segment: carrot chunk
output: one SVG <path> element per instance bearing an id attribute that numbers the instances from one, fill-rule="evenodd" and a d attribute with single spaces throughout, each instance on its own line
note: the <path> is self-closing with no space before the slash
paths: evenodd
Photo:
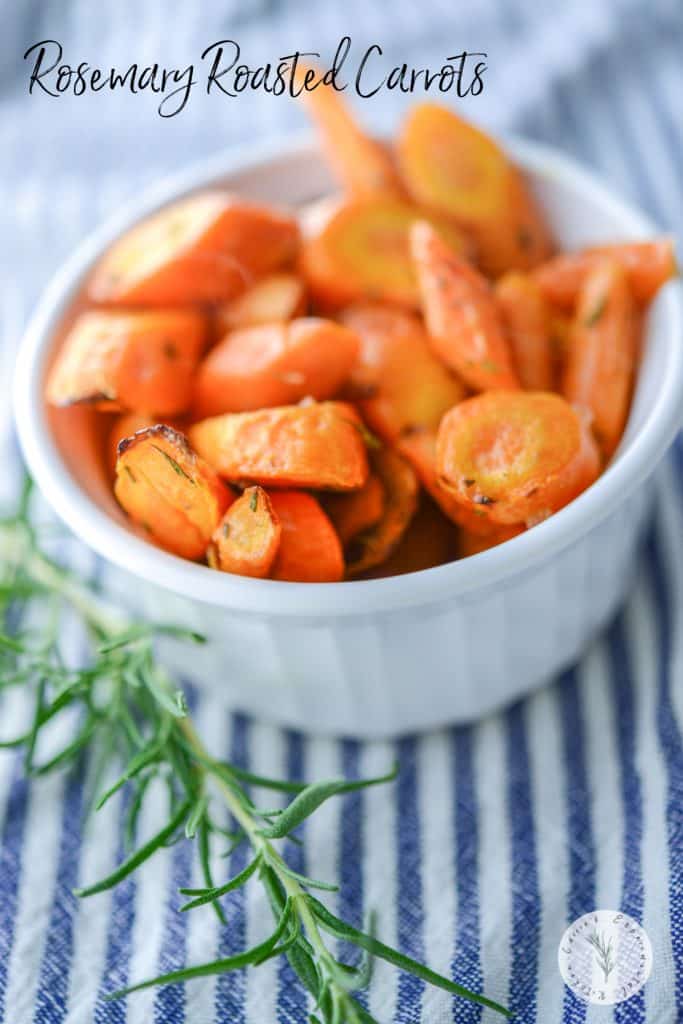
<path id="1" fill-rule="evenodd" d="M 144 429 L 158 425 L 158 419 L 151 415 L 144 413 L 131 412 L 117 416 L 110 428 L 107 445 L 107 463 L 110 467 L 113 475 L 115 476 L 119 442 Z M 166 425 L 173 426 L 171 423 Z"/>
<path id="2" fill-rule="evenodd" d="M 213 568 L 240 575 L 261 578 L 267 577 L 277 554 L 281 535 L 281 526 L 268 495 L 262 488 L 255 486 L 246 489 L 240 497 L 228 508 L 213 534 L 207 553 L 208 562 Z"/>
<path id="3" fill-rule="evenodd" d="M 441 360 L 475 390 L 515 387 L 519 384 L 512 365 L 511 353 L 493 294 L 486 280 L 467 262 L 450 249 L 427 222 L 418 222 L 411 230 L 412 251 L 417 271 L 423 311 L 433 350 Z"/>
<path id="4" fill-rule="evenodd" d="M 588 274 L 579 296 L 576 315 L 570 333 L 569 350 L 563 383 L 563 392 L 569 401 L 591 412 L 593 431 L 605 456 L 610 457 L 620 440 L 627 418 L 634 376 L 637 351 L 637 325 L 636 310 L 624 268 L 610 260 L 603 260 Z"/>
<path id="5" fill-rule="evenodd" d="M 600 473 L 600 457 L 585 418 L 559 395 L 544 392 L 492 391 L 466 400 L 445 415 L 437 437 L 436 465 L 439 482 L 468 512 L 484 506 L 491 521 L 502 525 L 521 524 L 532 525 L 561 508 L 588 487 Z"/>
<path id="6" fill-rule="evenodd" d="M 271 573 L 272 579 L 297 582 L 338 582 L 344 578 L 344 560 L 341 544 L 332 524 L 315 498 L 307 493 L 296 491 L 273 491 L 270 496 L 273 508 L 281 524 L 281 535 L 279 548 Z"/>
<path id="7" fill-rule="evenodd" d="M 664 238 L 651 241 L 612 244 L 589 247 L 572 253 L 563 253 L 535 269 L 534 275 L 542 291 L 548 300 L 562 309 L 571 310 L 576 302 L 587 276 L 603 258 L 609 258 L 620 264 L 626 272 L 633 296 L 638 304 L 646 305 L 664 283 L 678 274 L 674 244 L 671 239 Z"/>
<path id="8" fill-rule="evenodd" d="M 209 352 L 200 366 L 196 377 L 194 409 L 197 416 L 205 417 L 227 412 L 239 412 L 294 403 L 307 396 L 320 400 L 332 397 L 350 374 L 358 353 L 359 343 L 354 332 L 329 320 L 311 317 L 297 319 L 287 323 L 261 325 L 232 332 Z"/>
<path id="9" fill-rule="evenodd" d="M 552 251 L 552 244 L 547 226 L 535 201 L 518 170 L 490 137 L 461 118 L 451 110 L 436 104 L 424 103 L 412 108 L 403 126 L 397 145 L 398 162 L 407 190 L 414 201 L 421 206 L 452 217 L 464 226 L 475 240 L 480 267 L 494 277 L 510 269 L 526 270 L 548 258 Z"/>
<path id="10" fill-rule="evenodd" d="M 307 74 L 309 88 L 301 91 L 300 98 L 316 126 L 324 153 L 341 186 L 351 195 L 363 196 L 381 193 L 387 195 L 402 196 L 403 190 L 392 157 L 383 145 L 366 135 L 337 91 L 320 80 L 316 81 L 316 70 L 299 63 L 297 78 L 302 86 Z"/>
<path id="11" fill-rule="evenodd" d="M 371 472 L 363 487 L 356 491 L 327 495 L 323 502 L 324 509 L 334 526 L 343 546 L 347 545 L 356 535 L 376 525 L 382 517 L 385 504 L 384 488 L 378 476 Z"/>
<path id="12" fill-rule="evenodd" d="M 246 202 L 221 191 L 207 191 L 172 204 L 137 225 L 114 243 L 95 270 L 89 286 L 89 295 L 94 301 L 127 305 L 179 305 L 230 300 L 247 289 L 256 278 L 288 263 L 294 258 L 298 244 L 298 228 L 295 219 L 274 210 Z"/>
<path id="13" fill-rule="evenodd" d="M 303 314 L 307 305 L 306 289 L 303 280 L 295 274 L 282 272 L 269 275 L 258 282 L 231 302 L 220 305 L 215 311 L 214 320 L 215 330 L 219 337 L 231 330 L 278 322 L 289 321 Z"/>
<path id="14" fill-rule="evenodd" d="M 361 414 L 373 431 L 390 443 L 406 432 L 419 427 L 436 429 L 443 414 L 464 398 L 465 390 L 459 379 L 447 370 L 431 350 L 427 334 L 416 316 L 401 310 L 377 304 L 364 304 L 347 308 L 341 315 L 342 322 L 356 333 L 360 341 L 359 357 L 346 389 L 349 395 L 356 398 Z"/>
<path id="15" fill-rule="evenodd" d="M 372 450 L 371 457 L 372 468 L 381 481 L 385 495 L 384 509 L 381 519 L 373 527 L 355 536 L 347 551 L 347 576 L 354 577 L 383 562 L 394 550 L 400 541 L 417 509 L 419 494 L 419 484 L 415 473 L 409 463 L 389 447 Z"/>
<path id="16" fill-rule="evenodd" d="M 444 516 L 436 504 L 422 493 L 417 511 L 396 548 L 390 556 L 378 566 L 362 574 L 362 578 L 380 578 L 420 571 L 452 561 L 457 558 L 458 531 L 451 521 Z"/>
<path id="17" fill-rule="evenodd" d="M 205 341 L 206 329 L 204 318 L 199 313 L 183 311 L 151 311 L 130 313 L 88 312 L 79 317 L 66 337 L 50 374 L 46 388 L 48 401 L 59 406 L 88 402 L 103 410 L 129 409 L 161 415 L 172 415 L 183 411 L 191 400 L 192 376 Z"/>
<path id="18" fill-rule="evenodd" d="M 325 310 L 334 310 L 357 301 L 370 300 L 384 301 L 408 308 L 417 308 L 419 300 L 415 271 L 410 259 L 409 232 L 414 221 L 425 215 L 414 207 L 398 200 L 374 197 L 341 204 L 328 218 L 321 231 L 304 242 L 300 266 L 314 300 Z M 428 220 L 456 251 L 469 252 L 468 243 L 461 231 L 452 223 L 429 215 Z"/>
<path id="19" fill-rule="evenodd" d="M 163 424 L 139 431 L 120 442 L 116 470 L 115 494 L 119 502 L 134 522 L 143 526 L 150 538 L 160 546 L 173 553 L 189 559 L 196 559 L 203 556 L 222 515 L 233 499 L 232 493 L 207 463 L 195 454 L 184 435 Z"/>
<path id="20" fill-rule="evenodd" d="M 551 315 L 539 287 L 531 276 L 512 270 L 499 279 L 495 288 L 495 295 L 512 351 L 513 359 L 522 387 L 528 390 L 549 390 L 553 388 L 554 374 Z"/>
<path id="21" fill-rule="evenodd" d="M 459 557 L 464 558 L 483 552 L 499 545 L 526 531 L 522 525 L 512 525 L 510 526 L 501 526 L 494 531 L 484 536 L 480 534 L 464 529 L 460 531 L 458 550 Z"/>
<path id="22" fill-rule="evenodd" d="M 190 439 L 199 454 L 222 475 L 234 481 L 256 482 L 264 486 L 297 487 L 325 490 L 353 490 L 363 486 L 367 478 L 368 468 L 362 421 L 355 410 L 347 403 L 326 402 L 262 410 L 257 412 L 228 414 L 203 420 L 190 428 Z"/>

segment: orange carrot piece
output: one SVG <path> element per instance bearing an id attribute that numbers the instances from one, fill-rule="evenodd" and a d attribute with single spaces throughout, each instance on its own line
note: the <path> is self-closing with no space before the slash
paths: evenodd
<path id="1" fill-rule="evenodd" d="M 458 554 L 458 531 L 451 521 L 444 516 L 436 504 L 423 493 L 417 511 L 395 550 L 384 562 L 363 574 L 361 578 L 380 578 L 420 571 L 455 560 Z"/>
<path id="2" fill-rule="evenodd" d="M 383 145 L 366 135 L 339 93 L 334 88 L 323 83 L 315 69 L 299 64 L 297 77 L 301 87 L 307 74 L 309 88 L 301 91 L 300 96 L 318 131 L 323 151 L 334 173 L 345 191 L 354 196 L 364 196 L 378 193 L 400 197 L 403 191 L 392 157 Z"/>
<path id="3" fill-rule="evenodd" d="M 509 526 L 502 526 L 485 536 L 465 529 L 461 529 L 458 548 L 459 558 L 466 558 L 483 552 L 499 545 L 525 532 L 525 528 L 519 524 Z"/>
<path id="4" fill-rule="evenodd" d="M 423 311 L 432 347 L 437 356 L 475 390 L 516 387 L 519 383 L 513 368 L 509 343 L 505 335 L 493 294 L 486 280 L 467 262 L 450 249 L 427 222 L 419 222 L 413 226 L 411 233 L 412 252 L 417 270 Z"/>
<path id="5" fill-rule="evenodd" d="M 519 524 L 533 525 L 564 506 L 589 486 L 599 475 L 601 459 L 585 418 L 558 394 L 544 392 L 492 391 L 466 400 L 445 415 L 437 437 L 436 465 L 439 482 L 461 506 L 471 512 L 484 506 L 491 521 L 504 525 Z"/>
<path id="6" fill-rule="evenodd" d="M 485 506 L 478 506 L 471 510 L 463 507 L 439 482 L 436 466 L 436 456 L 437 434 L 436 430 L 418 430 L 403 435 L 396 446 L 399 452 L 413 467 L 423 487 L 447 518 L 462 528 L 483 536 L 488 536 L 500 528 L 492 522 Z"/>
<path id="7" fill-rule="evenodd" d="M 240 575 L 261 578 L 268 576 L 278 551 L 281 534 L 281 526 L 268 495 L 262 488 L 255 486 L 246 489 L 243 493 L 227 510 L 213 534 L 207 553 L 207 559 L 212 568 Z"/>
<path id="8" fill-rule="evenodd" d="M 344 578 L 344 560 L 341 544 L 332 524 L 315 498 L 307 493 L 296 491 L 273 491 L 270 496 L 273 508 L 281 524 L 281 537 L 278 552 L 271 573 L 272 579 L 297 582 L 338 582 Z"/>
<path id="9" fill-rule="evenodd" d="M 535 269 L 534 276 L 548 301 L 565 310 L 572 310 L 577 300 L 586 278 L 598 262 L 607 257 L 620 264 L 627 273 L 633 296 L 638 304 L 645 305 L 652 299 L 660 287 L 678 273 L 673 240 L 665 238 L 649 241 L 611 244 L 590 247 L 574 252 L 561 254 Z"/>
<path id="10" fill-rule="evenodd" d="M 384 488 L 378 476 L 371 472 L 363 487 L 356 491 L 329 495 L 323 500 L 323 507 L 334 526 L 343 546 L 347 545 L 356 535 L 376 525 L 382 517 L 385 504 Z"/>
<path id="11" fill-rule="evenodd" d="M 146 311 L 133 313 L 87 312 L 79 317 L 65 338 L 49 377 L 46 390 L 49 403 L 60 406 L 82 403 L 94 404 L 98 409 L 120 410 L 129 409 L 161 415 L 173 415 L 183 411 L 191 400 L 192 376 L 205 341 L 206 331 L 205 319 L 198 313 L 185 311 Z"/>
<path id="12" fill-rule="evenodd" d="M 347 308 L 341 315 L 342 322 L 357 334 L 360 341 L 359 359 L 347 385 L 347 393 L 358 400 L 358 408 L 371 429 L 388 442 L 393 442 L 403 433 L 419 427 L 436 429 L 443 414 L 465 397 L 465 390 L 460 380 L 447 370 L 432 352 L 426 332 L 416 316 L 401 310 L 377 304 L 364 304 Z"/>
<path id="13" fill-rule="evenodd" d="M 342 402 L 325 402 L 294 406 L 287 406 L 247 413 L 227 414 L 201 421 L 190 428 L 190 439 L 199 454 L 222 475 L 234 481 L 254 482 L 263 485 L 289 488 L 298 487 L 325 490 L 353 490 L 363 486 L 367 478 L 368 468 L 362 421 L 353 407 Z"/>
<path id="14" fill-rule="evenodd" d="M 373 470 L 381 481 L 385 495 L 383 515 L 376 525 L 361 534 L 357 534 L 347 549 L 347 576 L 354 577 L 384 562 L 398 545 L 417 509 L 419 494 L 419 485 L 417 477 L 410 464 L 391 448 L 383 447 L 371 451 L 371 462 Z"/>
<path id="15" fill-rule="evenodd" d="M 510 269 L 527 270 L 548 258 L 553 250 L 549 232 L 539 208 L 519 172 L 496 143 L 487 135 L 461 118 L 451 110 L 436 104 L 424 103 L 412 108 L 402 129 L 397 146 L 398 163 L 407 189 L 413 200 L 421 206 L 452 217 L 466 228 L 475 240 L 480 267 L 494 277 Z"/>
<path id="16" fill-rule="evenodd" d="M 604 260 L 595 266 L 586 279 L 579 296 L 576 315 L 571 329 L 569 351 L 563 382 L 563 392 L 569 401 L 591 412 L 593 431 L 606 458 L 611 456 L 619 443 L 627 418 L 634 376 L 637 351 L 637 327 L 636 308 L 629 287 L 626 272 L 623 267 L 611 260 Z"/>
<path id="17" fill-rule="evenodd" d="M 425 215 L 412 206 L 399 200 L 373 197 L 342 204 L 336 207 L 320 232 L 304 242 L 300 263 L 300 269 L 308 284 L 313 299 L 324 310 L 334 310 L 357 301 L 370 300 L 384 301 L 408 308 L 418 308 L 419 296 L 414 268 L 410 259 L 409 232 L 413 222 Z M 456 251 L 469 252 L 469 242 L 457 227 L 443 218 L 428 216 L 428 220 Z"/>
<path id="18" fill-rule="evenodd" d="M 495 288 L 495 295 L 512 351 L 513 359 L 522 387 L 528 390 L 552 390 L 554 382 L 554 374 L 552 337 L 552 323 L 550 311 L 536 282 L 528 275 L 512 270 L 499 279 Z"/>
<path id="19" fill-rule="evenodd" d="M 246 202 L 221 191 L 207 191 L 176 202 L 138 224 L 112 245 L 95 270 L 89 286 L 90 298 L 98 302 L 126 305 L 177 305 L 227 301 L 244 292 L 257 278 L 293 261 L 298 245 L 298 227 L 295 219 L 278 211 Z"/>
<path id="20" fill-rule="evenodd" d="M 191 449 L 184 435 L 163 424 L 139 431 L 120 442 L 116 470 L 115 495 L 132 520 L 144 527 L 150 539 L 168 551 L 189 559 L 196 559 L 203 556 L 222 515 L 233 499 L 232 492 L 219 478 L 210 466 Z"/>
<path id="21" fill-rule="evenodd" d="M 118 454 L 118 447 L 120 442 L 141 430 L 158 425 L 158 419 L 151 415 L 144 413 L 131 412 L 122 414 L 116 417 L 109 431 L 107 446 L 107 462 L 115 476 Z M 167 425 L 173 427 L 172 423 Z"/>
<path id="22" fill-rule="evenodd" d="M 215 330 L 219 338 L 231 330 L 271 323 L 289 321 L 305 313 L 307 302 L 306 289 L 303 281 L 297 274 L 282 272 L 269 275 L 256 283 L 248 290 L 231 302 L 223 304 L 216 309 L 214 317 Z"/>
<path id="23" fill-rule="evenodd" d="M 230 333 L 208 353 L 198 370 L 195 386 L 194 412 L 200 418 L 227 412 L 251 411 L 266 407 L 292 404 L 307 396 L 320 400 L 333 397 L 350 374 L 358 353 L 359 341 L 353 332 L 329 320 L 311 317 L 297 319 L 288 323 L 268 324 L 243 329 Z"/>

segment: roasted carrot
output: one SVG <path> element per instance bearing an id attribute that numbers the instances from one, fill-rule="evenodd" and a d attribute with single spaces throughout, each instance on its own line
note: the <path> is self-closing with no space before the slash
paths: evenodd
<path id="1" fill-rule="evenodd" d="M 205 417 L 227 412 L 239 412 L 294 403 L 307 396 L 320 400 L 333 397 L 352 370 L 359 348 L 358 339 L 352 331 L 329 320 L 311 317 L 297 319 L 287 323 L 261 325 L 231 332 L 209 352 L 200 366 L 196 378 L 193 408 L 197 417 Z"/>
<path id="2" fill-rule="evenodd" d="M 231 330 L 265 324 L 292 320 L 305 312 L 307 301 L 305 285 L 300 277 L 292 273 L 281 272 L 269 275 L 258 282 L 231 302 L 220 305 L 215 311 L 214 320 L 215 332 L 219 338 Z"/>
<path id="3" fill-rule="evenodd" d="M 486 280 L 465 260 L 452 251 L 427 222 L 418 222 L 411 230 L 412 251 L 418 277 L 423 311 L 433 350 L 441 360 L 475 390 L 515 387 L 519 384 L 512 365 L 510 348 L 492 292 Z"/>
<path id="4" fill-rule="evenodd" d="M 212 568 L 240 575 L 261 578 L 267 577 L 277 554 L 281 535 L 281 526 L 268 495 L 262 488 L 255 486 L 246 489 L 240 497 L 228 508 L 213 534 L 207 553 L 207 559 Z"/>
<path id="5" fill-rule="evenodd" d="M 483 552 L 499 545 L 519 535 L 526 530 L 522 525 L 512 525 L 510 526 L 501 526 L 486 535 L 482 535 L 465 529 L 461 529 L 459 538 L 458 553 L 460 558 L 466 558 Z"/>
<path id="6" fill-rule="evenodd" d="M 510 269 L 526 270 L 548 258 L 553 250 L 550 234 L 538 207 L 518 170 L 490 137 L 461 118 L 451 110 L 436 104 L 424 103 L 412 108 L 402 129 L 397 146 L 398 161 L 404 182 L 412 199 L 421 206 L 452 217 L 468 229 L 475 241 L 480 265 L 486 273 L 496 276 Z"/>
<path id="7" fill-rule="evenodd" d="M 444 516 L 436 504 L 423 493 L 420 498 L 418 509 L 393 553 L 380 565 L 362 574 L 362 578 L 379 578 L 398 575 L 425 570 L 455 560 L 458 556 L 458 528 Z"/>
<path id="8" fill-rule="evenodd" d="M 353 492 L 326 495 L 323 501 L 323 508 L 333 524 L 343 546 L 347 545 L 356 535 L 376 525 L 383 516 L 385 501 L 384 488 L 377 474 L 371 473 L 363 487 Z"/>
<path id="9" fill-rule="evenodd" d="M 185 311 L 146 311 L 132 313 L 90 312 L 80 315 L 64 340 L 48 380 L 47 397 L 52 404 L 62 406 L 77 403 L 90 403 L 100 409 L 123 410 L 127 409 L 164 415 L 172 415 L 183 411 L 191 400 L 193 374 L 206 337 L 205 318 L 198 313 Z"/>
<path id="10" fill-rule="evenodd" d="M 626 273 L 622 266 L 612 260 L 604 259 L 588 275 L 581 290 L 569 341 L 569 351 L 563 381 L 563 392 L 570 402 L 589 411 L 592 417 L 592 428 L 605 457 L 611 456 L 619 442 L 626 422 L 633 382 L 637 349 L 637 328 L 636 309 L 630 290 Z"/>
<path id="11" fill-rule="evenodd" d="M 299 63 L 297 77 L 301 88 L 300 97 L 317 128 L 324 153 L 341 186 L 351 195 L 362 196 L 377 194 L 401 196 L 403 191 L 392 157 L 384 146 L 367 135 L 361 128 L 336 89 L 323 83 L 317 70 Z M 303 89 L 305 81 L 308 87 Z"/>
<path id="12" fill-rule="evenodd" d="M 293 218 L 272 209 L 252 204 L 220 191 L 208 191 L 179 201 L 146 219 L 114 243 L 95 270 L 89 286 L 90 297 L 95 301 L 109 304 L 158 306 L 227 301 L 244 292 L 259 277 L 291 262 L 298 246 L 298 226 Z"/>
<path id="13" fill-rule="evenodd" d="M 409 463 L 389 447 L 382 447 L 371 452 L 371 466 L 381 481 L 385 495 L 384 510 L 381 518 L 375 526 L 355 536 L 347 551 L 347 576 L 354 577 L 383 562 L 396 548 L 416 512 L 419 495 L 419 484 L 415 473 Z"/>
<path id="14" fill-rule="evenodd" d="M 332 524 L 315 498 L 309 494 L 298 491 L 273 491 L 270 496 L 273 508 L 281 524 L 281 536 L 278 552 L 271 573 L 272 579 L 297 582 L 337 582 L 344 578 L 344 560 L 341 544 Z"/>
<path id="15" fill-rule="evenodd" d="M 522 387 L 528 390 L 552 390 L 554 382 L 554 372 L 552 334 L 553 327 L 551 313 L 537 284 L 531 276 L 517 271 L 511 271 L 499 278 L 495 288 L 495 295 L 512 351 L 513 361 Z"/>
<path id="16" fill-rule="evenodd" d="M 419 301 L 416 277 L 410 256 L 409 233 L 411 225 L 423 214 L 414 207 L 398 200 L 373 197 L 346 203 L 336 207 L 320 232 L 303 242 L 300 269 L 307 282 L 314 301 L 324 310 L 334 310 L 357 301 L 384 301 L 408 308 L 417 308 Z M 460 230 L 450 221 L 429 215 L 428 220 L 456 251 L 469 252 L 468 242 Z"/>
<path id="17" fill-rule="evenodd" d="M 460 380 L 445 368 L 432 352 L 426 332 L 416 316 L 405 311 L 377 304 L 363 304 L 347 308 L 341 315 L 342 322 L 357 334 L 360 341 L 359 357 L 347 385 L 348 394 L 355 398 L 363 416 L 373 431 L 389 442 L 393 442 L 403 433 L 419 427 L 436 429 L 443 414 L 465 396 L 465 390 Z"/>
<path id="18" fill-rule="evenodd" d="M 139 431 L 120 442 L 116 470 L 115 494 L 120 504 L 132 519 L 146 530 L 149 537 L 166 550 L 189 559 L 196 559 L 203 556 L 222 515 L 233 499 L 232 493 L 208 464 L 191 449 L 184 435 L 163 424 Z"/>
<path id="19" fill-rule="evenodd" d="M 534 275 L 543 293 L 550 302 L 565 310 L 572 310 L 587 276 L 602 259 L 609 258 L 620 264 L 626 272 L 633 296 L 638 304 L 645 305 L 650 301 L 662 285 L 678 273 L 674 244 L 671 239 L 664 238 L 651 241 L 622 243 L 589 247 L 575 252 L 563 253 L 535 269 Z"/>
<path id="20" fill-rule="evenodd" d="M 367 478 L 368 468 L 362 421 L 353 407 L 342 402 L 325 402 L 275 408 L 248 413 L 228 414 L 203 420 L 190 428 L 190 439 L 197 451 L 217 472 L 234 481 L 255 482 L 264 486 L 297 487 L 325 490 L 353 490 L 363 486 Z"/>
<path id="21" fill-rule="evenodd" d="M 130 437 L 138 431 L 157 425 L 159 420 L 150 414 L 132 412 L 122 414 L 116 417 L 109 431 L 107 446 L 107 460 L 113 476 L 115 476 L 119 443 L 124 439 Z M 171 423 L 166 425 L 173 426 Z"/>
<path id="22" fill-rule="evenodd" d="M 436 465 L 439 482 L 466 511 L 486 508 L 490 521 L 504 525 L 521 524 L 532 525 L 560 509 L 589 486 L 599 474 L 600 458 L 586 419 L 561 396 L 548 392 L 491 391 L 466 400 L 449 412 L 442 421 L 437 438 Z"/>

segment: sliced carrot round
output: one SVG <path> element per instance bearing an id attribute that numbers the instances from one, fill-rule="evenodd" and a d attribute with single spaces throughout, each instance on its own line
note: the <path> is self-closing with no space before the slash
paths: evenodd
<path id="1" fill-rule="evenodd" d="M 336 208 L 320 232 L 304 243 L 300 268 L 308 283 L 313 298 L 324 309 L 334 310 L 357 301 L 370 300 L 384 301 L 409 308 L 416 308 L 419 301 L 416 277 L 410 258 L 409 231 L 414 222 L 425 215 L 414 207 L 398 200 L 374 197 L 341 204 Z M 447 220 L 427 215 L 427 219 L 456 251 L 469 251 L 469 245 L 461 230 Z"/>
<path id="2" fill-rule="evenodd" d="M 586 421 L 563 397 L 551 393 L 537 392 L 492 391 L 466 400 L 447 414 L 442 421 L 437 440 L 436 465 L 440 485 L 465 509 L 485 508 L 491 521 L 502 524 L 534 523 L 560 509 L 589 486 L 600 473 L 600 457 Z"/>
<path id="3" fill-rule="evenodd" d="M 299 491 L 273 491 L 270 495 L 273 509 L 281 525 L 281 536 L 277 555 L 271 573 L 272 579 L 296 582 L 337 582 L 344 578 L 344 561 L 341 543 L 332 524 L 315 498 L 309 494 Z"/>
<path id="4" fill-rule="evenodd" d="M 360 346 L 356 335 L 345 327 L 325 319 L 311 317 L 297 319 L 287 323 L 270 323 L 231 332 L 209 352 L 199 367 L 195 383 L 194 414 L 200 418 L 227 412 L 239 412 L 294 403 L 305 397 L 323 400 L 334 396 L 351 372 Z"/>
<path id="5" fill-rule="evenodd" d="M 207 553 L 209 564 L 214 568 L 235 574 L 259 578 L 267 577 L 277 554 L 281 533 L 281 526 L 267 493 L 261 487 L 255 486 L 246 489 L 243 493 L 227 510 L 214 532 Z"/>

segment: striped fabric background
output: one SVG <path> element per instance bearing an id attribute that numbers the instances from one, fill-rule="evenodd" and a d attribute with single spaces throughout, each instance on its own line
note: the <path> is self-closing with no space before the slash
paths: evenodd
<path id="1" fill-rule="evenodd" d="M 341 883 L 338 910 L 357 924 L 376 907 L 381 937 L 517 1010 L 524 1024 L 599 1022 L 670 1024 L 683 1018 L 683 450 L 680 441 L 661 474 L 655 520 L 644 542 L 637 581 L 623 612 L 578 666 L 522 703 L 475 726 L 382 745 L 304 738 L 221 710 L 193 690 L 199 727 L 212 748 L 263 772 L 310 777 L 379 772 L 398 754 L 403 769 L 395 787 L 353 794 L 318 813 L 306 828 L 305 852 L 292 850 L 293 865 Z M 463 48 L 488 50 L 490 67 L 483 96 L 465 103 L 466 113 L 497 130 L 512 129 L 556 145 L 591 165 L 671 231 L 683 228 L 683 11 L 678 0 L 563 1 L 483 0 L 456 14 L 447 0 L 281 2 L 254 0 L 200 5 L 73 0 L 58 4 L 0 2 L 0 385 L 0 501 L 11 500 L 20 473 L 9 410 L 10 371 L 21 328 L 43 283 L 76 241 L 142 184 L 220 146 L 303 127 L 294 104 L 257 93 L 232 102 L 196 94 L 181 117 L 162 122 L 147 97 L 27 98 L 23 51 L 46 36 L 62 40 L 66 59 L 108 66 L 152 59 L 184 65 L 216 38 L 236 37 L 253 65 L 296 48 L 330 51 L 347 31 L 359 53 L 369 42 L 381 42 L 388 62 L 434 63 Z M 14 755 L 0 755 L 0 1019 L 8 1024 L 213 1024 L 292 1024 L 306 1020 L 306 1004 L 287 967 L 272 961 L 255 971 L 132 996 L 127 1003 L 105 1004 L 104 993 L 149 974 L 235 951 L 263 934 L 267 915 L 257 885 L 233 896 L 229 927 L 221 930 L 211 912 L 178 915 L 176 889 L 198 880 L 197 864 L 187 843 L 163 852 L 118 889 L 77 904 L 70 889 L 107 871 L 120 855 L 120 824 L 126 796 L 83 832 L 81 780 L 55 777 L 27 786 Z M 587 1007 L 564 988 L 556 963 L 558 941 L 568 921 L 595 907 L 620 908 L 644 923 L 654 949 L 654 973 L 642 993 L 614 1009 Z M 489 1022 L 495 1017 L 379 965 L 368 998 L 369 1009 L 383 1022 Z M 361 106 L 371 124 L 392 126 L 406 101 L 400 95 L 382 94 Z M 106 586 L 106 570 L 73 540 L 69 556 Z M 13 708 L 2 707 L 2 732 L 12 724 Z M 154 829 L 154 801 L 147 808 L 144 829 Z M 228 864 L 232 873 L 244 866 L 242 850 Z"/>

